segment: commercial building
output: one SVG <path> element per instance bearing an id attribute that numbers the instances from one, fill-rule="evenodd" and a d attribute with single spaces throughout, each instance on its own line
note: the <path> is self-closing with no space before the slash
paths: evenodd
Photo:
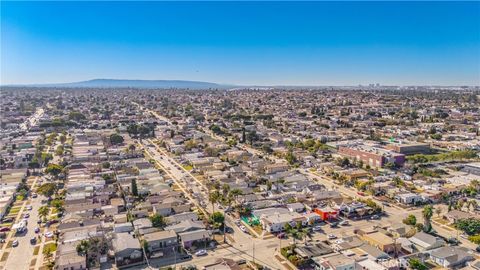
<path id="1" fill-rule="evenodd" d="M 351 145 L 340 146 L 338 150 L 339 154 L 350 158 L 363 161 L 367 165 L 374 167 L 382 167 L 388 163 L 392 163 L 398 166 L 403 166 L 405 162 L 405 155 L 400 153 L 393 152 L 393 151 L 382 148 L 377 147 L 363 144 L 353 144 Z"/>
<path id="2" fill-rule="evenodd" d="M 407 143 L 395 142 L 397 143 L 392 143 L 387 145 L 385 148 L 389 150 L 395 151 L 395 152 L 407 155 L 420 154 L 427 154 L 431 152 L 431 148 L 429 144 L 425 143 Z"/>

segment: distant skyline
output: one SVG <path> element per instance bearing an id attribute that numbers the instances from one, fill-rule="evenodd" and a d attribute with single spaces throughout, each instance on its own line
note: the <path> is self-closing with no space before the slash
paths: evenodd
<path id="1" fill-rule="evenodd" d="M 29 2 L 1 1 L 0 84 L 33 84 L 74 82 L 100 78 L 117 79 L 188 80 L 241 85 L 352 85 L 375 83 L 386 85 L 480 85 L 480 2 L 168 2 Z"/>

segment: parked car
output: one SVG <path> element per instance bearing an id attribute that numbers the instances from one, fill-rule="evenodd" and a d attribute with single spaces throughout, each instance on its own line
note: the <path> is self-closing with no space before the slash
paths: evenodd
<path id="1" fill-rule="evenodd" d="M 323 230 L 322 229 L 322 227 L 318 225 L 312 228 L 312 230 L 316 232 Z"/>
<path id="2" fill-rule="evenodd" d="M 280 233 L 276 236 L 280 239 L 282 239 L 286 238 L 286 234 L 284 233 Z"/>
<path id="3" fill-rule="evenodd" d="M 205 250 L 203 249 L 198 251 L 194 254 L 197 256 L 204 256 L 208 254 L 209 253 Z"/>
<path id="4" fill-rule="evenodd" d="M 32 198 L 37 198 L 39 196 L 35 193 L 33 193 L 32 196 Z"/>
<path id="5" fill-rule="evenodd" d="M 328 237 L 329 240 L 336 239 L 337 237 L 335 235 L 331 234 L 329 234 Z"/>
<path id="6" fill-rule="evenodd" d="M 0 232 L 5 232 L 10 231 L 10 227 L 1 227 L 0 230 Z"/>
<path id="7" fill-rule="evenodd" d="M 38 227 L 37 226 L 34 230 L 35 233 L 39 233 L 40 232 L 40 228 Z"/>
<path id="8" fill-rule="evenodd" d="M 341 226 L 345 226 L 349 224 L 348 220 L 344 220 L 340 222 L 339 225 Z"/>
<path id="9" fill-rule="evenodd" d="M 374 216 L 371 216 L 371 220 L 376 220 L 380 219 L 380 216 L 376 215 L 372 215 Z"/>
<path id="10" fill-rule="evenodd" d="M 37 241 L 37 238 L 36 237 L 32 237 L 30 240 L 30 243 L 33 245 L 35 245 Z"/>
<path id="11" fill-rule="evenodd" d="M 247 232 L 247 230 L 245 226 L 241 225 L 240 227 L 239 225 L 240 230 L 244 231 L 242 232 Z"/>
<path id="12" fill-rule="evenodd" d="M 24 218 L 29 218 L 30 217 L 29 213 L 25 213 L 24 216 Z"/>
<path id="13" fill-rule="evenodd" d="M 12 247 L 17 247 L 19 244 L 18 240 L 15 239 L 12 243 Z"/>
<path id="14" fill-rule="evenodd" d="M 32 206 L 30 205 L 28 205 L 27 208 L 27 210 L 32 210 Z"/>
<path id="15" fill-rule="evenodd" d="M 53 237 L 53 233 L 49 231 L 47 232 L 45 232 L 44 236 L 45 234 L 45 237 L 49 238 Z"/>
<path id="16" fill-rule="evenodd" d="M 6 218 L 2 219 L 2 223 L 11 223 L 15 220 L 14 219 L 10 217 L 11 218 Z"/>
<path id="17" fill-rule="evenodd" d="M 330 227 L 333 228 L 339 227 L 338 226 L 338 222 L 332 222 L 334 223 L 330 223 Z"/>
<path id="18" fill-rule="evenodd" d="M 386 202 L 381 203 L 385 206 L 388 206 L 386 207 L 390 206 L 390 204 Z"/>

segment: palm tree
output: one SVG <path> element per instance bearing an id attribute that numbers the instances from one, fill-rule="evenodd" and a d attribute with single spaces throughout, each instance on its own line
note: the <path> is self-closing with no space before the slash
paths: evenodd
<path id="1" fill-rule="evenodd" d="M 48 207 L 49 206 L 43 206 L 39 208 L 38 213 L 38 214 L 41 219 L 45 219 L 45 217 L 49 214 L 50 210 Z"/>
<path id="2" fill-rule="evenodd" d="M 422 211 L 423 216 L 425 221 L 425 230 L 428 231 L 431 229 L 431 218 L 433 215 L 433 207 L 430 205 L 426 205 Z"/>
<path id="3" fill-rule="evenodd" d="M 130 154 L 133 154 L 134 150 L 135 152 L 136 146 L 134 144 L 130 144 L 128 147 L 128 149 L 130 152 Z"/>
<path id="4" fill-rule="evenodd" d="M 212 213 L 214 213 L 215 203 L 219 202 L 221 195 L 219 191 L 217 190 L 213 190 L 215 191 L 210 192 L 209 197 L 209 201 L 212 205 Z"/>

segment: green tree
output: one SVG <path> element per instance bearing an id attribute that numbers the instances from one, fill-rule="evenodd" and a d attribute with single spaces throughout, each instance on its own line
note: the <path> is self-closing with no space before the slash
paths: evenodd
<path id="1" fill-rule="evenodd" d="M 480 234 L 480 219 L 474 218 L 469 218 L 465 219 L 461 219 L 456 222 L 455 225 L 457 228 L 465 232 L 465 233 L 469 235 L 473 235 Z"/>
<path id="2" fill-rule="evenodd" d="M 155 214 L 149 217 L 149 218 L 152 223 L 152 226 L 158 228 L 162 228 L 166 226 L 166 220 L 164 216 L 157 214 Z"/>
<path id="3" fill-rule="evenodd" d="M 66 136 L 62 134 L 62 135 L 59 136 L 59 139 L 62 144 L 64 144 L 66 141 Z"/>
<path id="4" fill-rule="evenodd" d="M 41 206 L 38 210 L 38 216 L 42 219 L 44 220 L 50 212 L 50 210 L 48 206 Z"/>
<path id="5" fill-rule="evenodd" d="M 290 165 L 292 165 L 296 163 L 297 162 L 297 158 L 295 156 L 292 151 L 288 151 L 285 156 L 285 158 Z"/>
<path id="6" fill-rule="evenodd" d="M 412 214 L 411 213 L 408 217 L 403 220 L 403 223 L 408 225 L 412 225 L 412 226 L 416 225 L 417 219 L 416 221 L 416 217 Z"/>
<path id="7" fill-rule="evenodd" d="M 220 212 L 214 212 L 210 217 L 210 223 L 216 228 L 220 228 L 224 223 L 224 215 Z"/>
<path id="8" fill-rule="evenodd" d="M 60 199 L 55 199 L 50 202 L 50 205 L 57 209 L 58 212 L 59 210 L 59 212 L 63 211 L 64 201 Z"/>
<path id="9" fill-rule="evenodd" d="M 209 201 L 212 205 L 212 213 L 216 211 L 214 211 L 215 207 L 215 204 L 218 203 L 221 197 L 221 195 L 219 191 L 217 190 L 213 190 L 215 191 L 210 192 L 209 197 Z"/>
<path id="10" fill-rule="evenodd" d="M 115 134 L 110 135 L 110 140 L 111 144 L 116 145 L 122 144 L 124 142 L 124 138 L 119 134 L 117 133 L 113 133 Z"/>
<path id="11" fill-rule="evenodd" d="M 134 196 L 138 196 L 138 189 L 137 184 L 135 179 L 132 179 L 131 182 L 131 191 Z"/>
<path id="12" fill-rule="evenodd" d="M 419 259 L 415 258 L 411 258 L 409 261 L 410 268 L 414 269 L 415 270 L 425 270 L 427 269 L 426 265 L 423 264 Z"/>
<path id="13" fill-rule="evenodd" d="M 49 198 L 57 191 L 57 188 L 56 184 L 52 183 L 44 183 L 46 184 L 42 184 L 37 190 L 37 192 Z"/>
<path id="14" fill-rule="evenodd" d="M 425 221 L 424 224 L 424 231 L 429 232 L 431 229 L 431 219 L 433 215 L 433 207 L 430 205 L 426 205 L 422 211 L 422 215 L 423 215 Z"/>
<path id="15" fill-rule="evenodd" d="M 72 120 L 77 121 L 81 121 L 86 119 L 85 115 L 84 115 L 81 113 L 77 111 L 73 111 L 69 113 L 69 119 Z"/>
<path id="16" fill-rule="evenodd" d="M 479 243 L 480 245 L 480 235 L 476 234 L 478 235 L 473 235 L 468 237 L 468 240 L 478 245 Z"/>
<path id="17" fill-rule="evenodd" d="M 56 164 L 51 163 L 53 164 L 49 164 L 45 170 L 46 173 L 50 174 L 55 177 L 59 177 L 57 176 L 62 172 L 64 168 L 60 165 Z"/>

